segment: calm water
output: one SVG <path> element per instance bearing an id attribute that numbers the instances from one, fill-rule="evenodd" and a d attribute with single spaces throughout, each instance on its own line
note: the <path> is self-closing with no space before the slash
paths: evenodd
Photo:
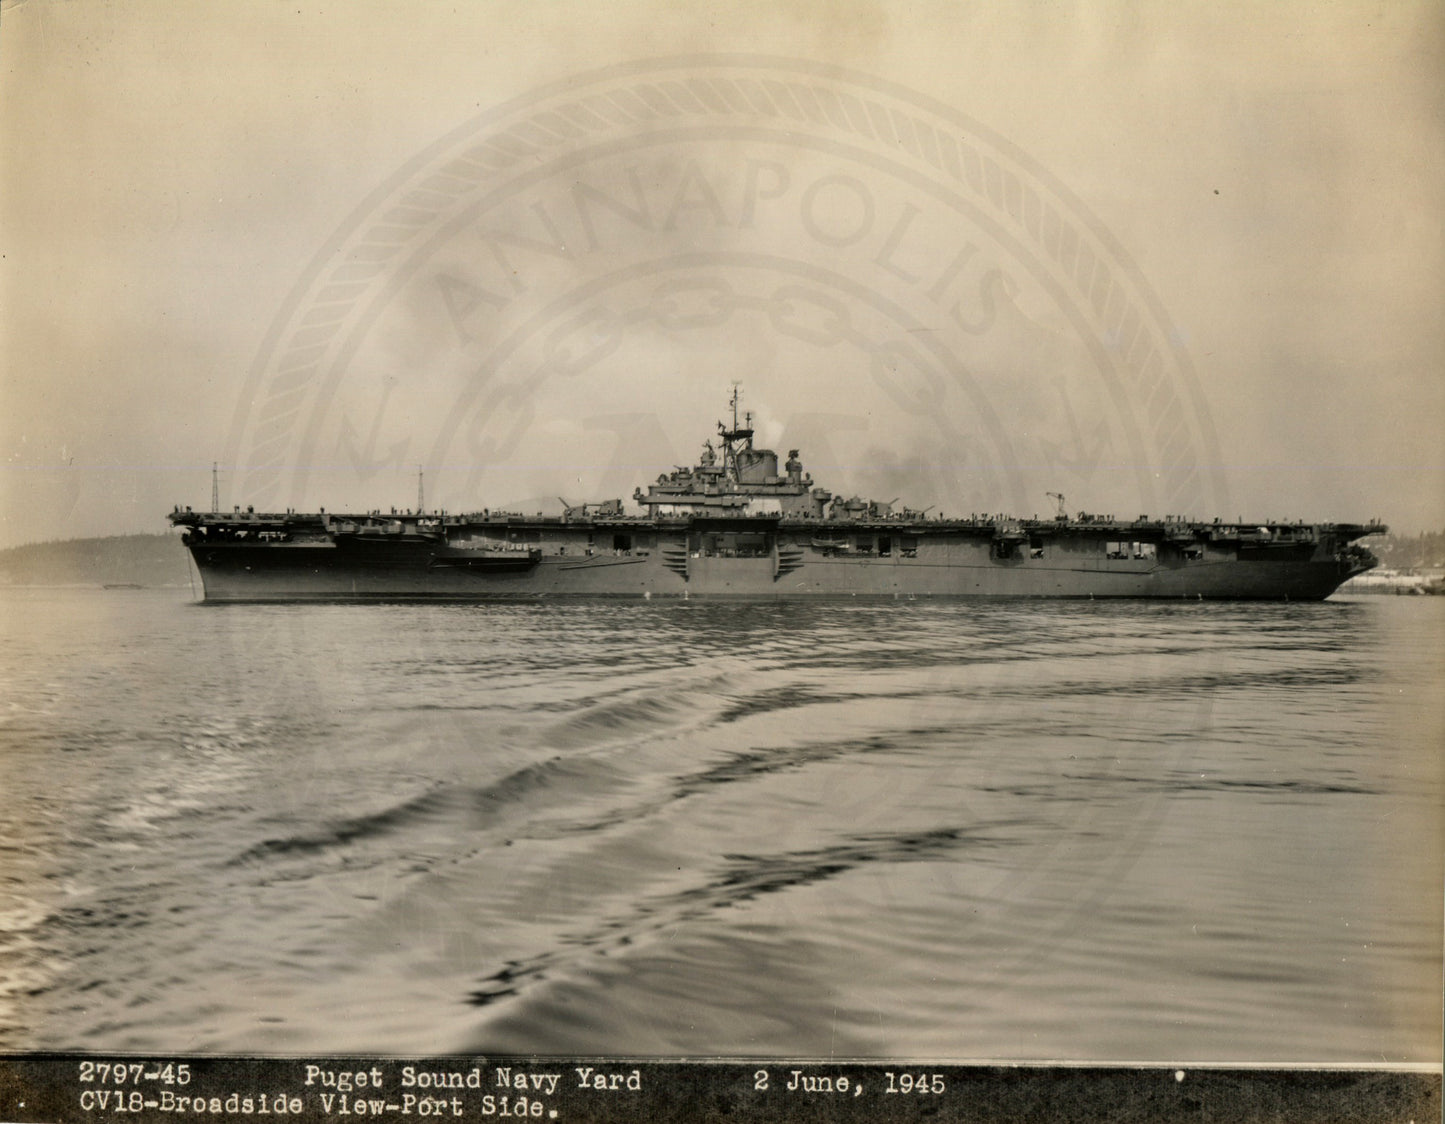
<path id="1" fill-rule="evenodd" d="M 300 1052 L 819 1055 L 1201 1061 L 1439 1062 L 1445 599 L 1376 597 L 1311 605 L 1028 603 L 832 605 L 195 606 L 185 591 L 66 590 L 0 593 L 0 1048 Z"/>

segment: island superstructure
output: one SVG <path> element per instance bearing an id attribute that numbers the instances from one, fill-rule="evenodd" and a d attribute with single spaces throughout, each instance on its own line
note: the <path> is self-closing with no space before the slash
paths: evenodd
<path id="1" fill-rule="evenodd" d="M 1180 517 L 1121 519 L 1063 510 L 1047 519 L 984 515 L 950 518 L 856 497 L 845 498 L 815 484 L 794 448 L 780 468 L 776 452 L 755 446 L 751 414 L 740 415 L 734 390 L 731 422 L 720 422 L 696 464 L 666 472 L 633 496 L 637 508 L 629 513 L 621 499 L 565 507 L 559 515 L 531 515 L 487 509 L 471 512 L 264 513 L 237 506 L 230 513 L 172 510 L 201 575 L 206 601 L 517 600 L 569 597 L 802 599 L 831 597 L 916 598 L 1016 597 L 1323 600 L 1349 578 L 1378 564 L 1356 540 L 1388 530 L 1383 524 L 1194 522 Z"/>

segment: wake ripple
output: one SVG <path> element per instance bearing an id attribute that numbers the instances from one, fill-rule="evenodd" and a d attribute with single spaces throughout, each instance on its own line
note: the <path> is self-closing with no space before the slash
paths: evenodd
<path id="1" fill-rule="evenodd" d="M 330 821 L 319 830 L 263 840 L 230 860 L 228 866 L 244 865 L 272 859 L 304 856 L 377 840 L 436 823 L 452 823 L 465 830 L 480 830 L 532 813 L 540 794 L 565 797 L 568 792 L 605 786 L 614 771 L 596 759 L 555 757 L 522 767 L 492 783 L 477 787 L 437 785 L 418 795 L 365 815 Z"/>
<path id="2" fill-rule="evenodd" d="M 638 943 L 648 934 L 670 930 L 705 915 L 768 896 L 836 879 L 866 865 L 940 861 L 962 850 L 1008 846 L 1014 843 L 999 830 L 1011 825 L 1002 821 L 985 827 L 950 826 L 915 832 L 858 835 L 831 846 L 774 854 L 732 854 L 724 856 L 725 867 L 702 885 L 641 901 L 629 913 L 605 920 L 593 930 L 563 936 L 555 949 L 527 959 L 512 959 L 479 982 L 467 995 L 468 1003 L 482 1008 L 519 995 L 529 986 L 541 983 L 557 971 L 572 966 L 579 956 L 601 956 Z"/>

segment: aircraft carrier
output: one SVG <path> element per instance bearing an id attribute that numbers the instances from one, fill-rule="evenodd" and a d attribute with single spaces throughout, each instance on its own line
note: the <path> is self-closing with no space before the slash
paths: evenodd
<path id="1" fill-rule="evenodd" d="M 858 497 L 844 498 L 814 484 L 794 449 L 780 467 L 776 452 L 755 446 L 750 413 L 740 417 L 734 391 L 731 424 L 718 422 L 716 442 L 706 441 L 697 465 L 669 471 L 635 495 L 632 513 L 618 500 L 566 507 L 559 515 L 530 515 L 489 509 L 457 515 L 443 511 L 267 513 L 237 506 L 229 513 L 174 509 L 168 519 L 183 530 L 209 602 L 404 600 L 488 601 L 557 598 L 1123 598 L 1321 600 L 1378 560 L 1355 540 L 1387 532 L 1384 524 L 1198 522 L 1179 517 L 1123 519 L 1063 509 L 1046 519 L 985 515 L 949 519 Z"/>

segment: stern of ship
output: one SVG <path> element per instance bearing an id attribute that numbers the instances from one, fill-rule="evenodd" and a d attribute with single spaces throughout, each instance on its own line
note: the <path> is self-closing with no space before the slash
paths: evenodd
<path id="1" fill-rule="evenodd" d="M 1361 544 L 1352 542 L 1341 548 L 1336 556 L 1340 566 L 1342 582 L 1380 566 L 1380 559 L 1372 552 Z"/>

